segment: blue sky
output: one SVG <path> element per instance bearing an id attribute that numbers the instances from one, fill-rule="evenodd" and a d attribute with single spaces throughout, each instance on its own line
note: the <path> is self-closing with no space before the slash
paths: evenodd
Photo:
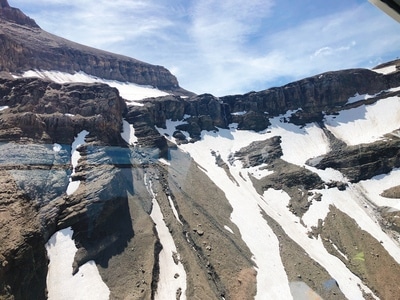
<path id="1" fill-rule="evenodd" d="M 166 66 L 177 77 L 181 86 L 196 93 L 211 93 L 217 96 L 261 90 L 327 71 L 358 67 L 370 68 L 380 63 L 400 57 L 400 25 L 375 7 L 366 0 L 294 0 L 288 1 L 266 0 L 115 0 L 9 0 L 9 4 L 20 9 L 35 20 L 45 30 L 80 43 L 129 56 L 149 63 Z"/>

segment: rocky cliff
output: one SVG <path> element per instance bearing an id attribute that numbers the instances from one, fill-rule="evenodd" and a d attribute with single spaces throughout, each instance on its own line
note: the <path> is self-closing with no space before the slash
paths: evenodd
<path id="1" fill-rule="evenodd" d="M 135 83 L 141 85 L 150 85 L 165 90 L 177 92 L 181 91 L 177 79 L 164 67 L 149 64 L 134 59 L 81 45 L 51 34 L 43 30 L 31 19 L 23 14 L 20 10 L 10 7 L 7 1 L 3 0 L 0 7 L 0 71 L 19 73 L 33 69 L 46 70 L 56 70 L 70 73 L 83 72 L 101 78 Z"/>
<path id="2" fill-rule="evenodd" d="M 70 227 L 77 250 L 67 272 L 77 280 L 84 280 L 80 268 L 93 261 L 112 299 L 148 299 L 167 298 L 163 287 L 171 287 L 167 299 L 245 299 L 313 296 L 317 299 L 395 299 L 400 293 L 398 282 L 400 276 L 398 182 L 394 179 L 400 166 L 399 127 L 400 72 L 395 68 L 388 75 L 361 68 L 329 72 L 263 91 L 217 98 L 210 94 L 194 95 L 179 88 L 177 81 L 166 69 L 73 43 L 45 32 L 19 10 L 10 7 L 6 0 L 0 0 L 0 70 L 0 164 L 0 299 L 46 299 L 51 288 L 46 281 L 52 263 L 45 246 L 54 234 Z M 35 68 L 72 72 L 81 71 L 104 78 L 152 85 L 172 92 L 168 96 L 144 99 L 137 105 L 128 106 L 117 90 L 105 84 L 68 83 L 62 84 L 36 78 L 14 78 L 10 75 Z M 375 111 L 371 123 L 379 126 L 384 111 L 393 124 L 386 124 L 378 133 L 383 135 L 353 143 L 341 137 L 340 126 L 370 119 L 368 112 L 379 106 L 382 111 Z M 377 196 L 374 181 L 390 178 Z M 343 114 L 354 114 L 360 115 L 340 119 Z M 357 132 L 369 136 L 367 130 Z"/>

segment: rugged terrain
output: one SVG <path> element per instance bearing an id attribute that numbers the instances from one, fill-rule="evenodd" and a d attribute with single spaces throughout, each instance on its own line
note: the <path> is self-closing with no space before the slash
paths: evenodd
<path id="1" fill-rule="evenodd" d="M 343 299 L 397 299 L 399 294 L 400 266 L 400 169 L 400 61 L 395 61 L 379 66 L 375 70 L 351 69 L 324 73 L 282 86 L 248 94 L 217 97 L 209 94 L 195 95 L 180 88 L 176 79 L 164 68 L 73 43 L 45 32 L 31 19 L 3 0 L 0 4 L 0 186 L 0 299 L 78 299 Z M 159 88 L 141 87 L 154 94 L 163 96 L 138 99 L 138 84 Z M 117 88 L 122 81 L 130 92 Z"/>

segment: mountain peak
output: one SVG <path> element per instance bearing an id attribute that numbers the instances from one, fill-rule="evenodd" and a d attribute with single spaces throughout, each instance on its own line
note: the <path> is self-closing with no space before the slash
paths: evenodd
<path id="1" fill-rule="evenodd" d="M 32 27 L 39 28 L 39 27 L 34 20 L 25 15 L 22 11 L 17 8 L 11 7 L 8 2 L 7 0 L 0 0 L 0 20 L 3 20 L 21 25 L 23 25 Z"/>

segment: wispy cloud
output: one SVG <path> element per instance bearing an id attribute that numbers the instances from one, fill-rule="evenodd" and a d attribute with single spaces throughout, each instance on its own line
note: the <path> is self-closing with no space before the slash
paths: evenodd
<path id="1" fill-rule="evenodd" d="M 117 0 L 113 1 L 101 0 L 80 1 L 76 0 L 38 0 L 33 3 L 27 0 L 10 0 L 10 4 L 21 8 L 34 18 L 44 29 L 75 41 L 126 55 L 152 63 L 166 66 L 177 76 L 182 86 L 197 93 L 210 92 L 216 95 L 222 95 L 264 89 L 325 71 L 355 67 L 367 67 L 386 59 L 394 59 L 400 47 L 399 25 L 365 1 L 353 0 L 334 0 L 322 4 L 306 1 L 294 1 L 290 3 L 272 0 L 254 0 L 250 1 L 234 0 L 227 1 L 209 0 L 196 1 L 182 0 Z"/>

